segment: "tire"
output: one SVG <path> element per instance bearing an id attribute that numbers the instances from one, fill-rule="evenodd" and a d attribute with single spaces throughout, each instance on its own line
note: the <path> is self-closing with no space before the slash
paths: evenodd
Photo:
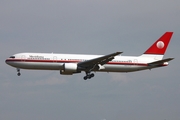
<path id="1" fill-rule="evenodd" d="M 90 77 L 94 77 L 94 76 L 93 72 L 90 76 Z"/>
<path id="2" fill-rule="evenodd" d="M 22 75 L 20 74 L 22 73 L 17 73 L 18 76 Z"/>
<path id="3" fill-rule="evenodd" d="M 85 75 L 84 80 L 87 80 L 87 76 L 86 77 Z"/>

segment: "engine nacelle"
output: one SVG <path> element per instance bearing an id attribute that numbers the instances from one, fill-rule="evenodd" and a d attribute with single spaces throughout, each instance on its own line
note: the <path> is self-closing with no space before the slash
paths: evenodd
<path id="1" fill-rule="evenodd" d="M 77 64 L 75 63 L 65 63 L 63 64 L 63 68 L 64 69 L 60 70 L 60 74 L 65 75 L 72 75 L 73 73 L 77 73 L 78 72 L 77 69 Z"/>

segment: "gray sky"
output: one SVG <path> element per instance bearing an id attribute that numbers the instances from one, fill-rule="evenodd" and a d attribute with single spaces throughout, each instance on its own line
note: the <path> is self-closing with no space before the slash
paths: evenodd
<path id="1" fill-rule="evenodd" d="M 171 1 L 167 0 L 150 0 L 146 1 L 142 0 L 131 1 L 113 0 L 92 0 L 88 1 L 82 0 L 32 0 L 28 1 L 20 0 L 0 0 L 0 50 L 1 52 L 0 59 L 0 120 L 121 120 L 180 120 L 180 84 L 179 63 L 180 59 L 179 55 L 180 47 L 180 0 L 175 0 Z M 59 71 L 37 71 L 21 70 L 22 76 L 18 77 L 16 74 L 16 69 L 5 64 L 5 59 L 11 55 L 21 52 L 38 52 L 71 53 L 98 54 L 107 54 L 118 51 L 124 51 L 123 55 L 140 55 L 157 39 L 167 31 L 173 31 L 174 35 L 167 51 L 165 57 L 175 57 L 168 67 L 132 73 L 97 73 L 93 79 L 86 81 L 83 80 L 84 73 L 71 76 L 65 76 L 59 75 Z"/>

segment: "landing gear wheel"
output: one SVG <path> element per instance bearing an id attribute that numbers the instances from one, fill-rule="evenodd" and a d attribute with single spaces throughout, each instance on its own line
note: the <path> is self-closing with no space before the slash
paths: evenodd
<path id="1" fill-rule="evenodd" d="M 84 80 L 87 80 L 87 76 L 86 77 L 85 75 Z"/>
<path id="2" fill-rule="evenodd" d="M 22 75 L 20 74 L 22 73 L 17 73 L 18 76 Z"/>
<path id="3" fill-rule="evenodd" d="M 86 73 L 86 76 L 84 76 L 84 80 L 90 79 L 95 76 L 94 73 L 90 74 L 91 73 Z"/>
<path id="4" fill-rule="evenodd" d="M 94 76 L 93 72 L 91 75 L 90 73 L 90 77 L 94 77 Z"/>
<path id="5" fill-rule="evenodd" d="M 21 75 L 20 70 L 21 69 L 17 68 L 17 75 L 20 76 Z"/>

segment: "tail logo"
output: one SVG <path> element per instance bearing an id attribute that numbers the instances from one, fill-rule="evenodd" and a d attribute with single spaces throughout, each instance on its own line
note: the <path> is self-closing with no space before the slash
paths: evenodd
<path id="1" fill-rule="evenodd" d="M 156 46 L 160 49 L 164 48 L 164 42 L 160 41 L 158 42 L 157 42 Z"/>
<path id="2" fill-rule="evenodd" d="M 164 55 L 169 43 L 172 36 L 173 32 L 167 32 L 165 33 L 155 42 L 154 43 L 148 50 L 145 50 L 147 51 L 143 54 L 151 54 L 160 55 Z"/>

